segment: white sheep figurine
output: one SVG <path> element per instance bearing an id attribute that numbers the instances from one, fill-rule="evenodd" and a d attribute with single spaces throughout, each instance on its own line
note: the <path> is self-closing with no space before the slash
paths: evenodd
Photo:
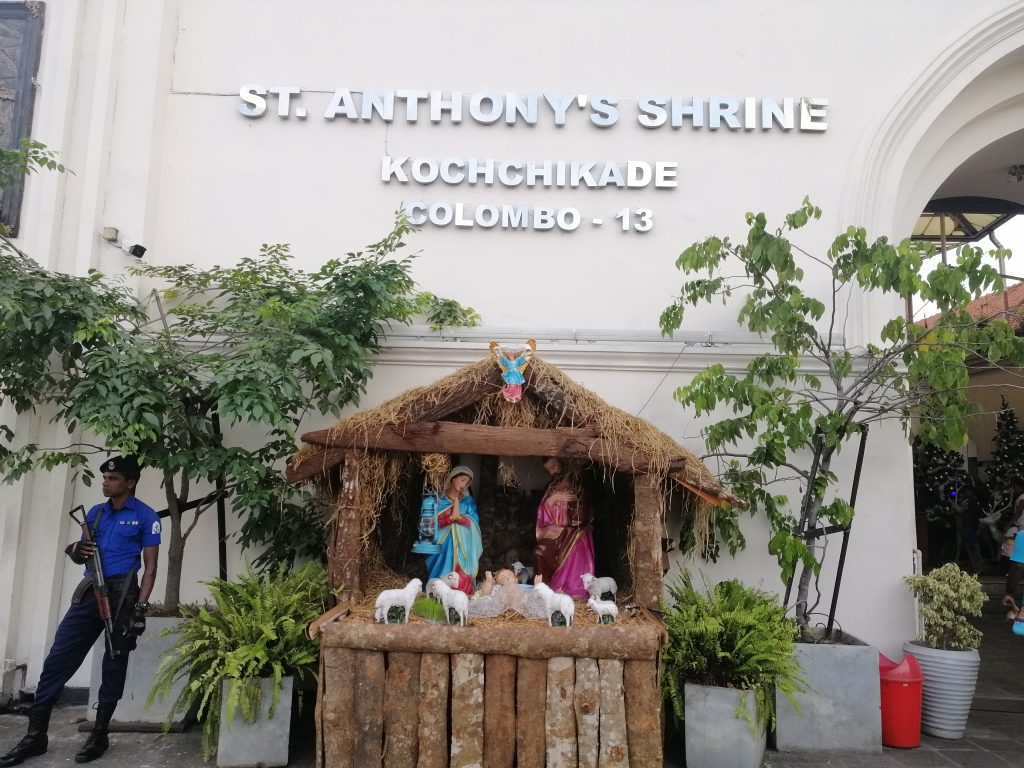
<path id="1" fill-rule="evenodd" d="M 455 612 L 461 626 L 467 625 L 469 608 L 468 595 L 461 591 L 451 587 L 447 578 L 441 579 L 432 579 L 429 583 L 430 594 L 439 600 L 444 608 L 446 621 L 450 622 L 451 612 Z"/>
<path id="2" fill-rule="evenodd" d="M 613 623 L 618 614 L 618 609 L 616 605 L 613 601 L 609 601 L 601 600 L 592 596 L 587 600 L 587 606 L 595 615 L 597 623 Z"/>
<path id="3" fill-rule="evenodd" d="M 535 584 L 535 592 L 541 596 L 549 622 L 549 626 L 555 626 L 553 616 L 555 612 L 560 612 L 565 621 L 566 627 L 571 626 L 574 614 L 574 602 L 570 596 L 555 592 L 538 577 Z"/>
<path id="4" fill-rule="evenodd" d="M 425 590 L 425 594 L 429 597 L 433 598 L 440 603 L 440 596 L 434 588 L 435 584 L 442 581 L 442 579 L 436 578 L 432 578 L 427 581 Z"/>
<path id="5" fill-rule="evenodd" d="M 376 599 L 374 617 L 375 621 L 386 623 L 389 610 L 396 607 L 404 608 L 404 623 L 408 623 L 416 597 L 421 593 L 422 581 L 415 577 L 402 589 L 383 590 Z"/>
<path id="6" fill-rule="evenodd" d="M 588 573 L 584 573 L 580 577 L 584 587 L 591 596 L 599 600 L 602 600 L 604 594 L 611 593 L 613 601 L 617 592 L 617 585 L 613 578 L 609 577 L 596 577 L 592 574 Z"/>

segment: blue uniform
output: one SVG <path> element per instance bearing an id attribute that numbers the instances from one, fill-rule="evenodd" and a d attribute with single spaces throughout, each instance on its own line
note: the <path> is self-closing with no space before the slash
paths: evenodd
<path id="1" fill-rule="evenodd" d="M 142 548 L 160 545 L 161 524 L 157 512 L 131 495 L 121 509 L 114 511 L 108 501 L 95 506 L 86 514 L 89 527 L 94 530 L 106 580 L 124 577 L 141 567 Z M 65 685 L 78 669 L 104 629 L 98 610 L 94 590 L 89 589 L 78 602 L 72 604 L 58 627 L 53 645 L 45 661 L 34 699 L 35 705 L 54 706 Z M 106 650 L 102 665 L 102 680 L 98 696 L 98 706 L 112 711 L 123 694 L 129 654 L 125 652 L 113 657 Z M 138 592 L 134 577 L 119 615 L 124 616 L 131 614 Z M 121 584 L 110 584 L 110 599 L 112 611 L 117 611 L 121 593 Z M 96 531 L 97 516 L 100 524 Z"/>
<path id="2" fill-rule="evenodd" d="M 104 576 L 108 578 L 119 576 L 141 568 L 141 554 L 143 547 L 160 545 L 161 522 L 158 515 L 152 508 L 131 495 L 120 510 L 113 510 L 109 502 L 93 506 L 86 516 L 90 529 L 96 531 L 96 541 L 101 554 Z M 97 532 L 95 526 L 98 515 L 101 523 Z"/>

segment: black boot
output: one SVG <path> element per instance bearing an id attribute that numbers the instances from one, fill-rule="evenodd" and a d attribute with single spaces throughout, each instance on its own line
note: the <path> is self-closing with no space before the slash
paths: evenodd
<path id="1" fill-rule="evenodd" d="M 28 758 L 40 755 L 47 751 L 48 740 L 47 733 L 51 710 L 49 706 L 32 706 L 29 711 L 29 721 L 27 733 L 13 749 L 0 757 L 0 767 L 14 766 L 19 764 Z"/>
<path id="2" fill-rule="evenodd" d="M 96 713 L 96 719 L 93 729 L 82 748 L 75 754 L 75 762 L 80 763 L 90 762 L 102 756 L 109 746 L 107 733 L 114 709 L 106 707 L 98 707 Z"/>

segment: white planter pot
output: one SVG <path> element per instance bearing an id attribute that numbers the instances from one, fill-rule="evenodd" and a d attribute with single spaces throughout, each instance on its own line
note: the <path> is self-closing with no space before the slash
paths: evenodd
<path id="1" fill-rule="evenodd" d="M 922 692 L 922 733 L 948 739 L 959 739 L 963 737 L 975 691 L 980 662 L 980 657 L 977 650 L 938 650 L 913 641 L 904 644 L 903 652 L 913 654 L 918 661 L 924 677 Z"/>
<path id="2" fill-rule="evenodd" d="M 156 699 L 148 710 L 145 705 L 154 683 L 159 666 L 178 640 L 178 635 L 163 636 L 163 631 L 178 625 L 184 620 L 177 617 L 149 617 L 146 622 L 146 631 L 138 640 L 136 649 L 130 654 L 124 693 L 115 711 L 110 730 L 117 731 L 121 726 L 129 725 L 131 730 L 162 730 L 172 705 L 188 681 L 184 677 L 176 681 L 167 695 Z M 95 706 L 102 677 L 102 660 L 105 650 L 105 639 L 102 634 L 93 647 L 89 703 L 87 717 L 90 722 L 95 720 Z M 170 730 L 179 731 L 184 728 L 188 713 L 179 713 Z"/>
<path id="3" fill-rule="evenodd" d="M 758 768 L 764 755 L 766 739 L 764 727 L 756 727 L 753 733 L 747 718 L 735 716 L 738 709 L 743 705 L 756 723 L 755 698 L 753 692 L 686 683 L 684 688 L 685 706 L 685 751 L 687 768 Z"/>
<path id="4" fill-rule="evenodd" d="M 261 679 L 261 692 L 260 713 L 254 723 L 248 724 L 237 710 L 231 723 L 227 721 L 227 699 L 229 682 L 224 682 L 216 763 L 221 768 L 240 768 L 244 766 L 286 766 L 288 762 L 293 684 L 293 677 L 284 677 L 282 681 L 279 699 L 274 716 L 269 717 L 269 710 L 272 704 L 272 678 Z"/>

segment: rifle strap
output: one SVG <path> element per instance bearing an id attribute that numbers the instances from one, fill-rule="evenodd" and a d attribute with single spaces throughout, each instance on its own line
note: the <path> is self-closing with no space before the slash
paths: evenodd
<path id="1" fill-rule="evenodd" d="M 116 607 L 113 611 L 112 614 L 115 619 L 119 616 L 122 608 L 124 606 L 125 600 L 135 581 L 135 578 L 138 568 L 133 566 L 132 570 L 126 575 Z"/>

